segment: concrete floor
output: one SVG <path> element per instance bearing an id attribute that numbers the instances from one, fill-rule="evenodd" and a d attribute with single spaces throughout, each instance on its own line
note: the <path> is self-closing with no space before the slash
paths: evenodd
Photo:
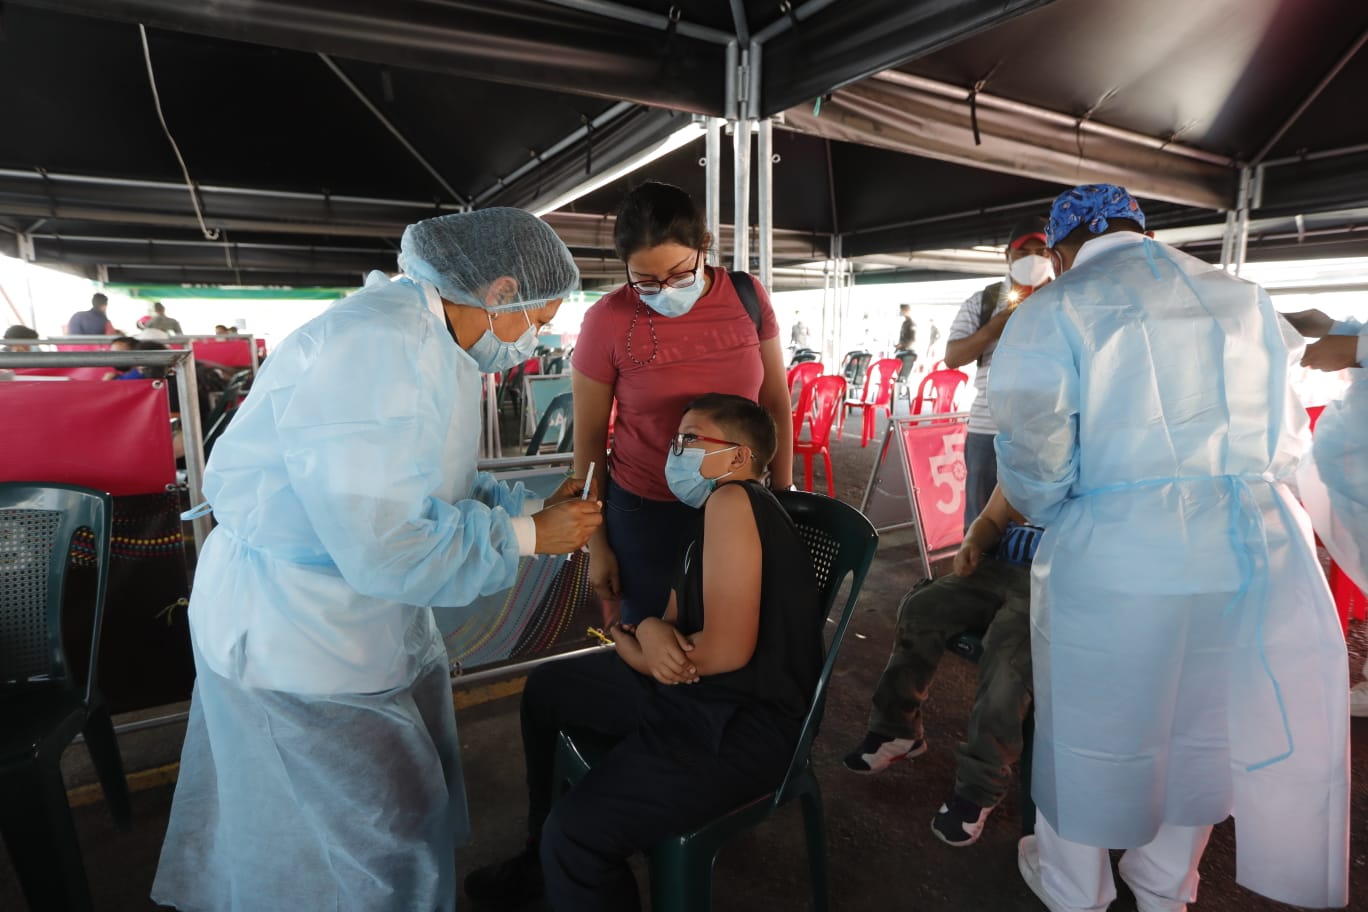
<path id="1" fill-rule="evenodd" d="M 953 744 L 962 738 L 974 690 L 974 666 L 954 657 L 945 659 L 925 715 L 930 753 L 877 776 L 858 776 L 843 769 L 839 758 L 863 735 L 870 693 L 886 659 L 898 600 L 920 575 L 908 533 L 885 535 L 838 664 L 814 760 L 825 798 L 833 910 L 892 908 L 914 912 L 957 910 L 1018 910 L 1038 912 L 1044 908 L 1021 882 L 1014 862 L 1019 831 L 1017 793 L 992 816 L 979 845 L 959 850 L 943 846 L 930 833 L 929 819 L 953 787 Z M 173 774 L 184 727 L 177 725 L 131 734 L 121 739 L 134 793 L 135 827 L 129 834 L 114 830 L 98 797 L 83 747 L 69 749 L 64 762 L 96 909 L 105 912 L 156 909 L 147 898 L 171 803 Z M 460 874 L 520 849 L 526 820 L 515 689 L 490 687 L 457 699 L 468 706 L 457 710 L 474 831 L 472 843 L 457 855 Z M 791 809 L 724 849 L 716 866 L 716 910 L 785 911 L 810 907 L 800 813 Z M 1234 885 L 1234 833 L 1230 821 L 1219 827 L 1203 860 L 1201 897 L 1194 910 L 1254 912 L 1288 908 L 1260 898 Z M 1368 910 L 1368 720 L 1354 720 L 1350 909 Z M 858 505 L 875 451 L 858 447 L 858 420 L 853 419 L 835 453 L 839 497 Z M 21 912 L 26 908 L 5 855 L 0 852 L 0 911 Z M 1350 635 L 1351 679 L 1356 680 L 1368 647 L 1368 625 L 1355 624 Z M 1120 883 L 1114 912 L 1130 912 L 1136 906 Z"/>

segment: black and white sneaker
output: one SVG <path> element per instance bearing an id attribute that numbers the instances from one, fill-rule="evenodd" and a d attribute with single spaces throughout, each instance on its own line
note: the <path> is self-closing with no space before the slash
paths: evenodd
<path id="1" fill-rule="evenodd" d="M 910 739 L 894 738 L 867 731 L 862 743 L 844 757 L 844 765 L 852 771 L 864 774 L 881 772 L 898 760 L 909 760 L 924 754 L 928 748 L 924 738 Z"/>
<path id="2" fill-rule="evenodd" d="M 931 828 L 936 837 L 945 844 L 955 847 L 966 847 L 975 843 L 979 838 L 992 808 L 982 808 L 955 794 L 948 803 L 942 805 L 931 822 Z"/>

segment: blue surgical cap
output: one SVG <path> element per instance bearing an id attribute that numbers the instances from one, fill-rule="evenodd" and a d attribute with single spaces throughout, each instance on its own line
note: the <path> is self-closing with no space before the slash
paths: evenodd
<path id="1" fill-rule="evenodd" d="M 442 298 L 454 303 L 486 308 L 485 293 L 491 283 L 502 277 L 512 277 L 518 285 L 514 299 L 489 309 L 496 312 L 532 309 L 565 296 L 577 288 L 580 276 L 571 252 L 546 222 L 521 209 L 495 207 L 432 218 L 407 226 L 402 236 L 397 266 L 410 277 L 433 284 Z"/>
<path id="2" fill-rule="evenodd" d="M 1077 186 L 1059 195 L 1053 203 L 1047 227 L 1047 244 L 1052 247 L 1081 225 L 1086 225 L 1091 234 L 1102 234 L 1108 227 L 1110 218 L 1123 218 L 1133 220 L 1144 230 L 1145 217 L 1138 203 L 1122 186 L 1107 184 L 1093 184 Z"/>

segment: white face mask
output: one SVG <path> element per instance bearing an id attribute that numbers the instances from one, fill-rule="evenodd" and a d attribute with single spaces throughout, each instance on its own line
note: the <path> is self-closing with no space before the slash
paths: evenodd
<path id="1" fill-rule="evenodd" d="M 1050 260 L 1043 256 L 1035 255 L 1026 255 L 1015 260 L 1010 264 L 1009 273 L 1011 280 L 1018 285 L 1033 288 L 1041 285 L 1053 276 L 1053 269 Z"/>

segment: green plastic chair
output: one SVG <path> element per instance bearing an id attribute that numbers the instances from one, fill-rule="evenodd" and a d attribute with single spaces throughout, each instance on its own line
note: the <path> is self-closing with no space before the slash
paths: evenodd
<path id="1" fill-rule="evenodd" d="M 0 483 L 0 829 L 30 909 L 40 910 L 89 910 L 92 905 L 60 767 L 61 754 L 78 732 L 83 733 L 115 824 L 127 830 L 132 815 L 127 785 L 111 719 L 97 687 L 97 663 L 111 540 L 112 502 L 107 493 L 63 484 Z M 89 641 L 89 662 L 84 671 L 72 668 L 63 641 L 63 597 L 68 563 L 75 536 L 82 527 L 92 532 L 97 578 Z"/>
<path id="2" fill-rule="evenodd" d="M 850 589 L 835 629 L 789 768 L 778 788 L 694 831 L 666 838 L 649 850 L 652 911 L 657 912 L 701 912 L 712 908 L 713 868 L 718 851 L 731 837 L 762 822 L 791 801 L 799 800 L 803 811 L 815 911 L 828 910 L 829 887 L 826 865 L 824 816 L 819 782 L 811 770 L 810 751 L 821 721 L 828 683 L 865 576 L 877 550 L 878 534 L 862 513 L 839 501 L 813 492 L 778 492 L 777 497 L 795 523 L 812 556 L 814 573 L 821 591 L 820 616 L 812 620 L 824 629 L 845 578 L 851 577 Z M 613 744 L 587 735 L 562 731 L 558 738 L 555 777 L 560 788 L 577 783 Z"/>

